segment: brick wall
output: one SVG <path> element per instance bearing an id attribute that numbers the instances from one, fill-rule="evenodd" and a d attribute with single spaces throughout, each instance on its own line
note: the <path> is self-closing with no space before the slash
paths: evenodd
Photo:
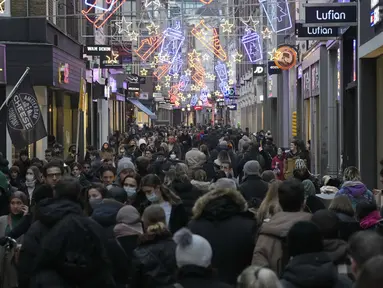
<path id="1" fill-rule="evenodd" d="M 35 16 L 46 15 L 46 0 L 29 0 L 29 16 Z M 11 15 L 16 17 L 27 16 L 27 9 L 26 0 L 12 0 L 11 3 Z"/>

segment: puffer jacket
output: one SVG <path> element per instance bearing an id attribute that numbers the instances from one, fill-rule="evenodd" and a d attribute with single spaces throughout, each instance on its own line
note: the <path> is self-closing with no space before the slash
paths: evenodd
<path id="1" fill-rule="evenodd" d="M 283 251 L 282 242 L 287 236 L 289 230 L 294 224 L 300 221 L 309 221 L 313 215 L 305 212 L 285 212 L 281 211 L 274 215 L 269 222 L 264 222 L 260 229 L 258 239 L 257 239 L 253 255 L 252 264 L 263 267 L 267 267 L 274 271 L 277 275 L 281 275 L 283 270 L 282 263 Z"/>
<path id="2" fill-rule="evenodd" d="M 344 182 L 340 190 L 336 193 L 335 197 L 340 195 L 344 195 L 348 196 L 352 203 L 353 207 L 355 211 L 356 205 L 362 202 L 369 202 L 373 204 L 376 204 L 376 202 L 373 194 L 362 182 L 358 181 L 347 181 L 345 182 Z"/>
<path id="3" fill-rule="evenodd" d="M 200 196 L 202 196 L 202 191 L 201 191 L 196 187 L 192 185 L 189 181 L 185 182 L 180 181 L 178 180 L 174 180 L 171 185 L 170 189 L 176 193 L 181 199 L 184 207 L 189 219 L 191 218 L 192 214 L 192 209 L 195 203 Z"/>
<path id="4" fill-rule="evenodd" d="M 177 270 L 175 254 L 176 245 L 172 238 L 170 232 L 165 232 L 155 235 L 143 235 L 140 239 L 140 245 L 133 251 L 132 268 L 132 279 L 130 288 L 155 288 L 166 287 L 175 283 L 176 281 L 176 270 Z"/>

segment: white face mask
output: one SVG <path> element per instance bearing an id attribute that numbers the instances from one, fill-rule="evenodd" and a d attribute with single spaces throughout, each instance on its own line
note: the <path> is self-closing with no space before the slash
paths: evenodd
<path id="1" fill-rule="evenodd" d="M 26 181 L 30 182 L 34 181 L 34 176 L 32 175 L 26 175 Z"/>
<path id="2" fill-rule="evenodd" d="M 176 155 L 175 154 L 171 154 L 170 157 L 170 159 L 176 159 Z"/>
<path id="3" fill-rule="evenodd" d="M 124 189 L 127 194 L 128 197 L 131 197 L 135 195 L 136 193 L 136 188 L 132 187 L 127 187 L 127 186 L 125 187 L 124 185 Z"/>

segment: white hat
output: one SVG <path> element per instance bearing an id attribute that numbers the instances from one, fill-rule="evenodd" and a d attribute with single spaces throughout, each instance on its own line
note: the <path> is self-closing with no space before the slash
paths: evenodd
<path id="1" fill-rule="evenodd" d="M 176 261 L 178 267 L 182 267 L 188 265 L 193 265 L 206 268 L 211 265 L 212 254 L 212 250 L 211 246 L 207 240 L 199 235 L 193 234 L 188 228 L 183 228 L 176 232 L 173 238 L 177 245 L 176 252 Z"/>

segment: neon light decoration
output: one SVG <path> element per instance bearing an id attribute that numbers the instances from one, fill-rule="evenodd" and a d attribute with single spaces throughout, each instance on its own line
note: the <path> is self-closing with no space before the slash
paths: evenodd
<path id="1" fill-rule="evenodd" d="M 145 0 L 145 5 L 144 3 L 145 8 L 150 7 L 148 6 L 153 5 L 159 7 L 161 4 L 159 0 Z"/>
<path id="2" fill-rule="evenodd" d="M 228 80 L 228 76 L 227 69 L 226 65 L 221 62 L 220 62 L 215 66 L 215 70 L 221 82 L 227 82 Z"/>
<path id="3" fill-rule="evenodd" d="M 260 33 L 262 33 L 262 37 L 265 39 L 271 39 L 271 35 L 272 33 L 267 27 Z"/>
<path id="4" fill-rule="evenodd" d="M 243 18 L 240 18 L 240 20 L 246 27 L 245 29 L 246 31 L 249 30 L 257 31 L 257 26 L 259 25 L 260 21 L 256 20 L 255 21 L 252 15 L 251 15 L 248 20 L 244 20 Z"/>
<path id="5" fill-rule="evenodd" d="M 266 0 L 262 0 L 258 1 L 261 3 L 263 9 L 266 14 L 268 21 L 271 26 L 272 30 L 276 33 L 287 30 L 292 28 L 292 23 L 288 4 L 287 0 L 277 0 L 270 3 Z"/>
<path id="6" fill-rule="evenodd" d="M 206 34 L 211 30 L 204 24 L 204 20 L 201 20 L 199 24 L 198 24 L 192 29 L 191 33 L 210 51 L 218 58 L 224 62 L 227 58 L 226 53 L 221 45 L 217 31 L 214 27 L 213 30 L 213 37 L 210 39 L 206 39 Z"/>
<path id="7" fill-rule="evenodd" d="M 100 28 L 105 25 L 108 20 L 109 20 L 111 16 L 113 16 L 126 1 L 127 0 L 108 0 L 106 1 L 107 7 L 105 8 L 102 6 L 97 5 L 97 0 L 85 0 L 85 5 L 89 7 L 88 8 L 81 11 L 81 12 L 86 18 L 89 22 L 93 24 L 95 28 Z M 95 8 L 103 11 L 102 15 L 92 16 L 94 15 L 93 8 Z M 92 15 L 87 15 L 90 14 Z"/>
<path id="8" fill-rule="evenodd" d="M 238 50 L 234 55 L 231 56 L 233 57 L 235 62 L 241 62 L 243 57 L 243 55 L 239 53 L 238 54 Z"/>
<path id="9" fill-rule="evenodd" d="M 146 27 L 149 32 L 149 35 L 155 34 L 159 34 L 158 33 L 159 26 L 154 24 L 155 23 L 151 23 L 151 25 L 149 25 Z"/>
<path id="10" fill-rule="evenodd" d="M 230 23 L 227 19 L 223 24 L 221 24 L 222 29 L 223 27 L 223 32 L 226 32 L 231 33 L 232 31 L 232 27 L 233 29 L 234 24 Z"/>
<path id="11" fill-rule="evenodd" d="M 200 2 L 207 5 L 211 3 L 213 0 L 200 0 Z"/>
<path id="12" fill-rule="evenodd" d="M 200 60 L 196 58 L 196 59 L 191 60 L 190 58 L 189 61 L 189 65 L 195 69 L 195 73 L 193 74 L 192 78 L 199 87 L 203 87 L 205 83 L 205 71 L 203 67 L 200 62 Z"/>
<path id="13" fill-rule="evenodd" d="M 208 101 L 208 97 L 209 91 L 207 88 L 203 88 L 202 90 L 201 88 L 200 95 L 199 99 L 202 101 L 203 105 L 206 105 Z"/>
<path id="14" fill-rule="evenodd" d="M 154 70 L 153 74 L 157 79 L 160 79 L 167 74 L 169 70 L 171 65 L 167 63 L 165 63 L 157 67 L 155 71 Z"/>
<path id="15" fill-rule="evenodd" d="M 163 62 L 173 63 L 176 58 L 185 39 L 186 38 L 182 35 L 181 31 L 170 28 L 167 28 L 163 33 L 163 37 L 164 39 L 161 46 L 159 54 L 159 58 L 164 55 L 169 55 L 169 59 Z"/>
<path id="16" fill-rule="evenodd" d="M 1 1 L 0 2 L 0 14 L 4 14 L 5 12 L 5 2 L 8 0 L 3 0 Z"/>
<path id="17" fill-rule="evenodd" d="M 132 25 L 132 22 L 127 21 L 125 17 L 123 16 L 121 21 L 116 21 L 115 24 L 118 28 L 118 33 L 121 34 L 125 32 L 125 33 L 129 34 L 129 27 L 133 26 Z"/>
<path id="18" fill-rule="evenodd" d="M 163 40 L 163 37 L 157 37 L 156 36 L 152 37 L 146 38 L 141 41 L 140 45 L 137 50 L 134 50 L 141 59 L 141 60 L 146 61 L 156 50 L 161 44 Z"/>
<path id="19" fill-rule="evenodd" d="M 179 86 L 179 90 L 181 91 L 185 91 L 186 88 L 190 81 L 190 77 L 186 75 L 182 75 L 180 78 Z"/>
<path id="20" fill-rule="evenodd" d="M 171 67 L 169 74 L 174 76 L 179 73 L 182 67 L 183 63 L 183 61 L 180 55 L 179 54 L 177 58 L 174 62 Z"/>
<path id="21" fill-rule="evenodd" d="M 197 94 L 193 95 L 190 101 L 190 105 L 192 106 L 196 106 L 198 102 L 198 100 L 199 100 L 197 95 L 195 95 Z"/>
<path id="22" fill-rule="evenodd" d="M 224 96 L 227 95 L 228 95 L 228 83 L 226 82 L 221 82 L 219 85 L 219 87 L 221 91 Z"/>
<path id="23" fill-rule="evenodd" d="M 168 94 L 170 99 L 170 103 L 173 103 L 178 102 L 178 96 L 177 96 L 179 92 L 179 86 L 180 85 L 176 84 L 172 86 L 171 87 L 169 90 Z"/>
<path id="24" fill-rule="evenodd" d="M 257 33 L 250 30 L 248 30 L 247 34 L 245 34 L 242 38 L 242 43 L 245 49 L 247 55 L 250 61 L 250 62 L 255 63 L 263 59 L 262 55 L 262 51 L 259 36 Z"/>

